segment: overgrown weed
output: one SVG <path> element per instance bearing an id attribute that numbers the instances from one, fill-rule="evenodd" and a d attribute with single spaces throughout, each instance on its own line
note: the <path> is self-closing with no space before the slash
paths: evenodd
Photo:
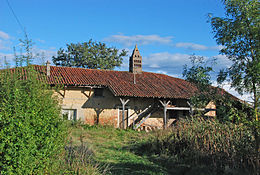
<path id="1" fill-rule="evenodd" d="M 259 155 L 254 150 L 255 139 L 251 129 L 242 124 L 238 125 L 231 123 L 223 123 L 213 120 L 207 120 L 200 118 L 188 119 L 180 120 L 177 126 L 170 129 L 157 131 L 148 139 L 146 141 L 140 142 L 132 146 L 131 150 L 140 155 L 145 155 L 157 157 L 157 160 L 162 159 L 161 162 L 170 160 L 177 165 L 183 164 L 188 165 L 194 168 L 203 167 L 209 170 L 213 173 L 222 174 L 229 173 L 237 174 L 237 172 L 244 174 L 254 174 L 259 172 Z"/>

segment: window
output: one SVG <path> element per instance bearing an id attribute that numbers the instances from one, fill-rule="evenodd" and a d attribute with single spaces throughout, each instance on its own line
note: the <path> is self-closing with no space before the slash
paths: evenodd
<path id="1" fill-rule="evenodd" d="M 139 64 L 134 64 L 134 67 L 137 68 L 141 67 L 141 65 Z"/>
<path id="2" fill-rule="evenodd" d="M 103 97 L 103 90 L 105 89 L 99 88 L 95 89 L 94 90 L 94 97 Z"/>
<path id="3" fill-rule="evenodd" d="M 134 60 L 135 63 L 141 63 L 141 60 Z"/>
<path id="4" fill-rule="evenodd" d="M 77 121 L 75 120 L 77 120 L 77 110 L 75 109 L 62 109 L 62 114 L 64 119 L 71 120 Z"/>

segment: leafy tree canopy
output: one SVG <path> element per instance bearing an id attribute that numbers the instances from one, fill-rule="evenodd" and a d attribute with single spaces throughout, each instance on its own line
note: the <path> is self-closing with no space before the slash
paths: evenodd
<path id="1" fill-rule="evenodd" d="M 215 60 L 212 60 L 211 65 L 209 65 L 209 62 L 204 59 L 206 58 L 199 56 L 193 55 L 190 57 L 191 63 L 191 67 L 189 67 L 186 65 L 184 65 L 183 74 L 184 79 L 195 84 L 200 88 L 198 89 L 202 89 L 205 87 L 209 87 L 207 86 L 211 85 L 211 77 L 210 73 L 213 71 L 212 64 L 215 64 Z"/>
<path id="2" fill-rule="evenodd" d="M 250 111 L 246 110 L 249 108 L 246 105 L 242 104 L 233 97 L 228 93 L 222 89 L 211 86 L 212 82 L 212 75 L 214 67 L 216 63 L 216 58 L 211 59 L 207 59 L 204 57 L 193 55 L 190 58 L 191 62 L 191 66 L 184 65 L 183 73 L 183 77 L 188 81 L 196 85 L 199 91 L 194 96 L 190 98 L 190 103 L 193 107 L 198 108 L 204 108 L 210 101 L 214 102 L 217 107 L 216 111 L 217 113 L 217 119 L 221 121 L 229 121 L 241 123 L 240 122 L 248 123 L 248 115 L 251 115 Z M 201 116 L 205 112 L 201 111 L 196 111 L 197 115 Z"/>
<path id="3" fill-rule="evenodd" d="M 224 5 L 226 13 L 225 17 L 213 17 L 209 19 L 211 23 L 214 35 L 218 44 L 224 46 L 220 52 L 228 57 L 233 63 L 230 68 L 221 71 L 218 78 L 219 83 L 225 81 L 229 76 L 232 87 L 236 88 L 237 91 L 242 94 L 245 92 L 253 93 L 254 97 L 254 107 L 256 114 L 256 120 L 257 118 L 257 106 L 259 105 L 260 65 L 260 59 L 259 55 L 260 51 L 259 39 L 260 29 L 260 13 L 259 9 L 260 5 L 259 0 L 223 0 Z"/>
<path id="4" fill-rule="evenodd" d="M 67 50 L 60 48 L 57 53 L 57 57 L 53 56 L 53 62 L 55 65 L 73 67 L 78 67 L 96 69 L 113 69 L 118 66 L 122 65 L 123 56 L 127 56 L 127 51 L 123 50 L 120 53 L 118 49 L 111 47 L 107 47 L 105 43 L 97 42 L 93 42 L 94 41 L 90 40 L 87 42 L 79 43 L 75 44 L 71 43 L 72 44 L 67 44 Z"/>

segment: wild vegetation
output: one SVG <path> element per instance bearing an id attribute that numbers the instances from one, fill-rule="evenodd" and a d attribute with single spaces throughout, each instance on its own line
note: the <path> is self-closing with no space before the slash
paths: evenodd
<path id="1" fill-rule="evenodd" d="M 0 174 L 256 174 L 260 172 L 259 165 L 259 67 L 259 0 L 223 0 L 227 16 L 225 18 L 211 17 L 210 20 L 217 42 L 223 46 L 221 53 L 226 55 L 234 64 L 229 68 L 220 72 L 218 80 L 222 83 L 228 76 L 232 85 L 241 93 L 246 92 L 254 93 L 253 111 L 250 107 L 244 108 L 235 104 L 215 91 L 208 91 L 210 80 L 209 73 L 213 68 L 194 63 L 191 68 L 184 67 L 184 75 L 187 80 L 197 84 L 198 88 L 211 93 L 203 93 L 190 99 L 193 104 L 204 104 L 209 101 L 209 96 L 214 98 L 218 108 L 216 120 L 201 118 L 200 114 L 191 118 L 180 120 L 175 127 L 164 130 L 147 133 L 130 130 L 120 130 L 107 126 L 90 126 L 77 123 L 71 124 L 61 119 L 59 103 L 53 96 L 53 91 L 43 82 L 38 79 L 34 71 L 30 67 L 33 57 L 31 53 L 32 41 L 25 35 L 25 40 L 21 41 L 26 51 L 26 55 L 15 56 L 16 67 L 21 66 L 25 63 L 28 67 L 26 72 L 18 72 L 22 69 L 17 68 L 16 72 L 2 71 L 0 77 Z M 93 43 L 91 40 L 87 43 L 67 45 L 67 50 L 60 49 L 57 56 L 52 59 L 58 65 L 92 68 L 112 69 L 122 63 L 122 58 L 126 53 L 118 54 L 118 49 L 108 48 L 101 43 Z M 204 63 L 199 57 L 194 57 L 197 63 Z M 103 59 L 106 55 L 110 56 L 108 60 Z"/>
<path id="2" fill-rule="evenodd" d="M 93 153 L 86 144 L 73 145 L 68 136 L 71 126 L 69 122 L 63 120 L 60 111 L 60 106 L 58 101 L 53 94 L 54 91 L 43 81 L 44 77 L 40 80 L 32 66 L 22 68 L 1 70 L 0 79 L 0 166 L 0 174 L 57 174 L 100 174 L 101 171 L 100 168 L 91 158 Z"/>
<path id="3" fill-rule="evenodd" d="M 192 97 L 191 102 L 198 105 L 213 100 L 217 107 L 217 119 L 230 127 L 236 123 L 240 127 L 241 124 L 245 125 L 252 134 L 254 138 L 254 143 L 255 155 L 256 155 L 255 159 L 259 161 L 259 145 L 260 141 L 259 136 L 260 129 L 259 114 L 259 91 L 260 93 L 259 84 L 260 69 L 259 44 L 259 0 L 222 0 L 225 10 L 225 17 L 215 17 L 211 14 L 209 14 L 209 21 L 211 24 L 214 36 L 218 44 L 222 46 L 220 53 L 226 56 L 232 61 L 232 65 L 228 68 L 221 70 L 218 75 L 218 83 L 220 84 L 226 81 L 230 82 L 231 86 L 237 90 L 240 94 L 247 92 L 253 94 L 253 105 L 251 106 L 245 103 L 237 103 L 238 100 L 235 100 L 229 96 L 224 96 L 215 89 L 210 87 L 210 72 L 214 69 L 204 64 L 202 57 L 194 56 L 191 68 L 184 67 L 183 76 L 189 81 L 196 84 L 198 88 L 202 93 Z M 256 162 L 257 167 L 259 167 L 259 162 Z"/>
<path id="4" fill-rule="evenodd" d="M 98 173 L 109 174 L 256 174 L 259 170 L 259 160 L 254 148 L 255 145 L 254 136 L 251 130 L 245 125 L 227 124 L 212 120 L 206 120 L 199 118 L 180 120 L 176 127 L 165 130 L 160 130 L 148 133 L 129 130 L 122 130 L 107 126 L 91 126 L 78 124 L 71 127 L 70 138 L 70 147 L 77 148 L 85 144 L 85 155 L 89 155 L 90 159 L 86 161 L 89 165 L 95 166 Z M 78 163 L 74 171 L 81 172 L 78 174 L 84 174 L 84 164 Z"/>
<path id="5" fill-rule="evenodd" d="M 182 164 L 186 166 L 186 170 L 188 174 L 196 170 L 203 174 L 256 174 L 259 170 L 259 161 L 257 154 L 254 150 L 255 143 L 255 139 L 251 130 L 244 125 L 228 124 L 221 123 L 217 121 L 207 120 L 200 118 L 193 118 L 179 121 L 178 126 L 168 130 L 169 131 L 161 131 L 156 133 L 156 136 L 151 138 L 149 142 L 146 142 L 138 149 L 147 151 L 147 155 L 153 153 L 162 156 L 167 157 L 167 159 L 172 161 L 173 164 L 178 165 Z"/>
<path id="6" fill-rule="evenodd" d="M 48 90 L 49 88 L 45 83 L 38 80 L 36 75 L 29 65 L 26 72 L 22 71 L 22 69 L 17 68 L 15 72 L 10 69 L 8 70 L 2 70 L 0 76 L 0 156 L 0 174 L 43 174 L 49 171 L 50 164 L 55 164 L 55 158 L 60 152 L 62 147 L 64 147 L 64 141 L 66 134 L 66 129 L 64 123 L 61 119 L 60 114 L 60 108 L 57 100 L 53 98 L 53 91 Z"/>

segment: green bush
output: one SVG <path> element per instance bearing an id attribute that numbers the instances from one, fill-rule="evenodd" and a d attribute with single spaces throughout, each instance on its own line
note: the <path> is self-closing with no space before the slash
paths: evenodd
<path id="1" fill-rule="evenodd" d="M 55 163 L 56 156 L 64 149 L 64 140 L 66 136 L 65 127 L 60 115 L 60 108 L 57 100 L 53 96 L 53 92 L 46 83 L 38 80 L 36 72 L 30 67 L 29 67 L 24 70 L 24 68 L 18 68 L 1 71 L 0 78 L 0 174 L 45 174 L 51 171 L 51 168 Z"/>

